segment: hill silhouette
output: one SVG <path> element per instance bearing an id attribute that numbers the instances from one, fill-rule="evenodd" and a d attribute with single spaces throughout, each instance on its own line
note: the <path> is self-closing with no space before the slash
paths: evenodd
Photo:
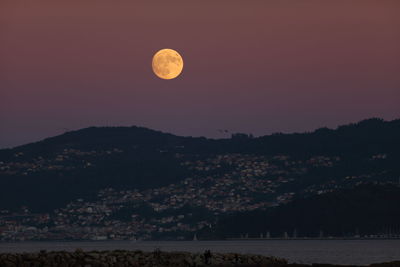
<path id="1" fill-rule="evenodd" d="M 0 149 L 0 159 L 6 160 L 14 151 L 22 151 L 27 156 L 56 153 L 61 149 L 72 147 L 86 150 L 91 149 L 124 148 L 129 149 L 133 148 L 141 150 L 164 149 L 176 149 L 181 146 L 185 146 L 184 152 L 191 153 L 239 152 L 246 153 L 279 154 L 277 153 L 305 154 L 309 153 L 316 154 L 344 154 L 373 153 L 397 151 L 400 146 L 400 119 L 389 121 L 377 118 L 373 118 L 341 126 L 335 129 L 321 128 L 311 132 L 287 134 L 279 133 L 254 138 L 245 134 L 235 134 L 229 139 L 210 139 L 202 137 L 184 137 L 140 127 L 91 127 L 75 131 L 67 132 L 61 135 L 45 139 L 41 141 L 16 147 L 12 149 Z"/>
<path id="2" fill-rule="evenodd" d="M 292 238 L 295 233 L 298 237 L 339 236 L 344 236 L 364 235 L 373 233 L 378 234 L 400 234 L 400 211 L 398 207 L 400 203 L 400 187 L 385 185 L 368 184 L 349 189 L 343 190 L 322 195 L 316 195 L 306 198 L 297 199 L 285 205 L 261 211 L 246 212 L 226 217 L 220 220 L 213 233 L 217 237 L 237 237 L 247 234 L 251 237 L 259 237 L 261 232 L 265 235 L 269 231 L 272 237 L 283 237 L 285 232 Z"/>
<path id="3" fill-rule="evenodd" d="M 391 175 L 400 174 L 398 163 L 400 148 L 400 120 L 386 121 L 374 118 L 332 129 L 323 128 L 307 133 L 283 134 L 279 133 L 255 138 L 244 134 L 237 134 L 228 139 L 209 139 L 202 137 L 183 137 L 139 127 L 93 127 L 71 132 L 14 148 L 0 150 L 0 162 L 5 166 L 12 164 L 23 171 L 16 172 L 4 171 L 0 173 L 0 208 L 12 209 L 24 205 L 38 211 L 50 210 L 65 204 L 72 199 L 83 196 L 89 198 L 102 188 L 111 187 L 122 189 L 141 189 L 157 187 L 180 181 L 188 175 L 188 170 L 181 165 L 178 155 L 203 155 L 232 153 L 274 155 L 285 154 L 299 158 L 311 155 L 336 155 L 347 159 L 346 164 L 340 168 L 360 170 L 375 168 L 374 164 L 366 164 L 364 159 L 376 154 L 388 154 L 393 155 L 379 167 L 387 168 Z M 24 166 L 29 163 L 39 167 L 31 172 L 24 172 Z M 314 178 L 319 179 L 317 174 Z"/>

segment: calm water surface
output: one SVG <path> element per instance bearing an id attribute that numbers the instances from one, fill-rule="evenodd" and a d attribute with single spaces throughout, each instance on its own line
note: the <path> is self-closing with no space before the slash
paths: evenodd
<path id="1" fill-rule="evenodd" d="M 400 240 L 261 240 L 259 241 L 169 241 L 162 242 L 142 241 L 138 242 L 122 241 L 82 242 L 32 242 L 10 243 L 0 243 L 0 252 L 34 252 L 44 249 L 49 251 L 54 250 L 74 251 L 77 247 L 87 251 L 92 250 L 112 250 L 116 249 L 152 251 L 157 248 L 166 251 L 178 251 L 203 252 L 207 249 L 216 252 L 229 252 L 259 254 L 284 258 L 290 262 L 305 263 L 355 264 L 360 265 L 400 260 Z"/>

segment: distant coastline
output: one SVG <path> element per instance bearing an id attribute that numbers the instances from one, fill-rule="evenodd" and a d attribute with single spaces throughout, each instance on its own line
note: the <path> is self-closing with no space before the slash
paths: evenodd
<path id="1" fill-rule="evenodd" d="M 194 240 L 180 239 L 172 240 L 160 239 L 132 240 L 110 240 L 108 239 L 104 240 L 100 239 L 96 240 L 92 239 L 85 239 L 77 240 L 67 239 L 63 239 L 23 240 L 0 240 L 0 244 L 3 243 L 44 243 L 71 242 L 71 243 L 78 242 L 91 242 L 96 243 L 119 242 L 133 242 L 131 243 L 140 242 L 205 242 L 203 241 L 210 242 L 237 241 L 312 241 L 314 240 L 319 241 L 350 240 L 400 240 L 400 236 L 395 236 L 391 237 L 299 237 L 295 238 L 289 237 L 290 238 L 278 237 L 265 238 L 253 237 L 243 238 L 237 237 L 239 238 L 231 237 L 233 238 L 215 239 L 204 239 Z"/>
<path id="2" fill-rule="evenodd" d="M 315 237 L 317 238 L 311 237 L 307 237 L 287 238 L 282 237 L 272 238 L 250 238 L 252 237 L 246 238 L 228 238 L 221 240 L 214 240 L 217 241 L 221 241 L 225 240 L 228 241 L 244 241 L 248 240 L 255 241 L 260 240 L 264 241 L 273 240 L 286 240 L 290 241 L 301 240 L 322 240 L 326 241 L 331 240 L 399 240 L 400 236 L 395 236 L 393 237 L 321 237 Z"/>

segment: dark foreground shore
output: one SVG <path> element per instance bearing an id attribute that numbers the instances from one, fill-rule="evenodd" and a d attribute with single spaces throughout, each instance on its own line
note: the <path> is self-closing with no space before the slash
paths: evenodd
<path id="1" fill-rule="evenodd" d="M 0 267 L 42 267 L 52 266 L 69 267 L 127 267 L 129 266 L 136 267 L 197 267 L 206 266 L 211 267 L 218 266 L 265 267 L 331 267 L 336 265 L 320 264 L 305 265 L 301 264 L 289 264 L 286 260 L 277 258 L 254 255 L 230 253 L 213 253 L 209 251 L 202 253 L 176 252 L 164 252 L 157 250 L 152 252 L 134 251 L 119 250 L 109 251 L 95 251 L 87 252 L 79 249 L 73 252 L 62 251 L 50 252 L 43 251 L 36 253 L 0 253 Z M 371 267 L 400 267 L 400 261 L 394 262 L 368 265 Z"/>

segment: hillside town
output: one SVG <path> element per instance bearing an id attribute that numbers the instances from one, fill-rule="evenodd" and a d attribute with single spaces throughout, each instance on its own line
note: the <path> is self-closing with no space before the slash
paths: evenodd
<path id="1" fill-rule="evenodd" d="M 297 196 L 327 193 L 350 184 L 357 184 L 377 178 L 380 174 L 367 174 L 342 177 L 342 183 L 335 177 L 324 177 L 320 183 L 302 184 L 302 180 L 315 168 L 331 168 L 341 163 L 341 157 L 314 156 L 303 160 L 291 158 L 287 155 L 268 156 L 240 154 L 223 154 L 204 157 L 204 155 L 188 155 L 176 153 L 175 157 L 179 160 L 182 167 L 188 170 L 191 175 L 178 182 L 164 186 L 142 190 L 135 189 L 125 190 L 117 190 L 111 187 L 100 190 L 94 198 L 89 199 L 79 198 L 49 213 L 39 214 L 30 212 L 28 207 L 21 207 L 19 212 L 0 211 L 0 240 L 147 240 L 157 238 L 166 238 L 187 239 L 206 227 L 212 228 L 219 216 L 231 213 L 266 209 L 287 203 Z M 64 150 L 52 160 L 44 160 L 33 163 L 12 163 L 0 165 L 0 170 L 8 172 L 29 172 L 44 166 L 55 168 L 61 165 L 52 165 L 48 162 L 56 164 L 75 157 L 96 155 L 95 151 L 87 152 L 72 150 Z M 386 155 L 374 155 L 370 160 L 385 160 Z M 118 148 L 100 153 L 122 153 Z M 84 166 L 89 167 L 91 163 L 87 161 Z"/>

